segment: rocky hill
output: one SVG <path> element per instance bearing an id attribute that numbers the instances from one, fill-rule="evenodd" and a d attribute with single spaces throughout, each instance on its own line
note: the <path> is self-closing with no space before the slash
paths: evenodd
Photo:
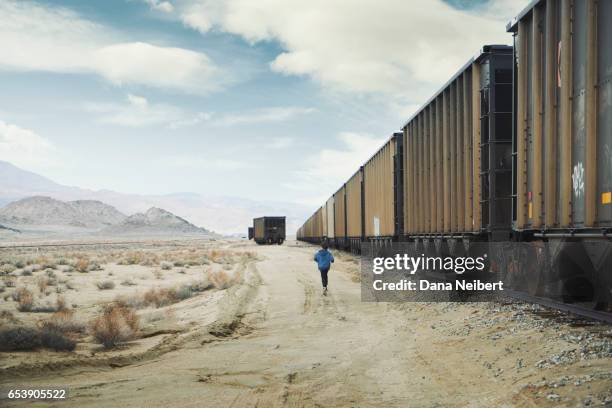
<path id="1" fill-rule="evenodd" d="M 43 196 L 36 196 L 22 199 L 8 204 L 0 210 L 0 221 L 7 226 L 30 225 L 45 225 L 79 227 L 95 229 L 102 228 L 119 223 L 127 217 L 113 207 L 99 201 L 91 200 L 79 200 L 66 202 Z"/>
<path id="2" fill-rule="evenodd" d="M 208 230 L 195 226 L 186 220 L 160 208 L 152 207 L 144 213 L 137 213 L 126 218 L 118 224 L 107 227 L 101 232 L 116 234 L 184 234 L 209 234 Z"/>

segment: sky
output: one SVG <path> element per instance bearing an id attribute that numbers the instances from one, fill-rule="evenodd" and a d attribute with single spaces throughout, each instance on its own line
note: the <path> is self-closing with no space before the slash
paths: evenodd
<path id="1" fill-rule="evenodd" d="M 316 207 L 339 188 L 423 102 L 485 44 L 511 44 L 511 38 L 504 25 L 526 5 L 527 0 L 384 0 L 96 0 L 63 0 L 31 1 L 0 0 L 0 159 L 67 185 L 142 194 L 162 194 L 180 192 L 299 203 Z"/>

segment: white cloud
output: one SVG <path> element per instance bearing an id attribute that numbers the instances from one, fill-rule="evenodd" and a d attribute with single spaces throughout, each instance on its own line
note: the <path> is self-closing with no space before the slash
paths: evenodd
<path id="1" fill-rule="evenodd" d="M 172 155 L 160 159 L 158 162 L 164 165 L 186 169 L 210 170 L 227 171 L 235 171 L 248 168 L 248 164 L 243 161 L 221 158 L 205 158 L 201 156 L 181 155 Z"/>
<path id="2" fill-rule="evenodd" d="M 167 13 L 172 13 L 174 10 L 174 6 L 169 1 L 151 0 L 143 0 L 144 3 L 148 5 L 151 9 Z"/>
<path id="3" fill-rule="evenodd" d="M 54 166 L 58 163 L 56 157 L 57 152 L 54 146 L 46 139 L 40 136 L 33 131 L 29 129 L 22 128 L 16 125 L 7 123 L 0 119 L 0 160 L 7 161 L 20 167 L 31 169 L 42 169 Z"/>
<path id="4" fill-rule="evenodd" d="M 0 69 L 15 71 L 39 71 L 69 73 L 88 73 L 98 75 L 117 85 L 133 84 L 174 89 L 192 93 L 202 93 L 218 87 L 221 81 L 219 71 L 205 54 L 181 48 L 160 46 L 142 42 L 127 41 L 122 34 L 83 18 L 72 10 L 66 8 L 45 6 L 25 1 L 3 0 L 0 5 Z"/>
<path id="5" fill-rule="evenodd" d="M 169 47 L 160 47 L 140 42 L 115 44 L 96 49 L 93 53 L 93 67 L 98 73 L 114 83 L 119 84 L 130 83 L 148 85 L 163 88 L 178 88 L 190 92 L 196 92 L 214 89 L 217 85 L 213 80 L 216 69 L 206 55 L 185 49 Z"/>
<path id="6" fill-rule="evenodd" d="M 165 125 L 171 127 L 177 122 L 186 120 L 187 114 L 182 110 L 174 106 L 165 104 L 150 104 L 145 97 L 132 94 L 128 94 L 124 103 L 88 103 L 83 106 L 84 110 L 91 113 L 98 114 L 98 122 L 128 127 L 140 127 L 158 125 Z"/>
<path id="7" fill-rule="evenodd" d="M 322 203 L 353 175 L 356 170 L 382 146 L 387 138 L 379 138 L 364 134 L 345 132 L 336 136 L 343 146 L 339 148 L 327 148 L 305 158 L 303 169 L 295 171 L 295 181 L 289 184 L 284 186 L 300 192 L 303 196 L 301 201 L 305 203 Z"/>
<path id="8" fill-rule="evenodd" d="M 271 68 L 280 73 L 292 75 L 307 75 L 326 85 L 343 90 L 369 93 L 377 92 L 409 98 L 420 91 L 419 99 L 431 92 L 431 88 L 444 82 L 483 45 L 489 43 L 511 43 L 511 37 L 505 31 L 505 24 L 528 0 L 493 0 L 484 8 L 471 12 L 457 10 L 440 0 L 430 0 L 425 4 L 419 0 L 388 0 L 383 4 L 375 0 L 310 0 L 184 0 L 177 4 L 177 10 L 185 24 L 205 33 L 214 28 L 241 36 L 251 42 L 277 40 L 284 49 L 271 63 Z"/>
<path id="9" fill-rule="evenodd" d="M 316 110 L 313 108 L 295 107 L 270 107 L 259 109 L 249 112 L 233 114 L 233 113 L 222 115 L 213 120 L 213 124 L 217 126 L 231 126 L 248 124 L 272 122 L 280 122 L 290 120 L 296 117 L 309 114 Z"/>

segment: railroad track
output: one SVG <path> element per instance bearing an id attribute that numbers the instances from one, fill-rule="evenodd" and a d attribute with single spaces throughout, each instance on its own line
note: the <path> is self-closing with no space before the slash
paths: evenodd
<path id="1" fill-rule="evenodd" d="M 550 299 L 530 295 L 526 293 L 510 290 L 504 290 L 505 295 L 510 298 L 540 305 L 549 308 L 573 314 L 588 319 L 604 322 L 608 324 L 612 324 L 612 313 L 603 311 L 594 310 L 581 305 L 564 303 Z"/>

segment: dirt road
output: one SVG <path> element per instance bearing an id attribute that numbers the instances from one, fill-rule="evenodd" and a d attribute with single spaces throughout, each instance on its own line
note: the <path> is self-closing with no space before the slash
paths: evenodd
<path id="1" fill-rule="evenodd" d="M 330 293 L 322 297 L 318 273 L 312 259 L 313 247 L 284 246 L 256 248 L 265 259 L 249 266 L 245 285 L 228 294 L 220 303 L 216 320 L 206 328 L 194 327 L 184 341 L 152 359 L 143 359 L 123 366 L 75 367 L 3 382 L 31 386 L 69 386 L 70 396 L 64 406 L 184 407 L 312 407 L 359 406 L 404 407 L 493 406 L 578 405 L 591 394 L 596 398 L 607 392 L 612 370 L 611 358 L 577 359 L 569 363 L 537 368 L 538 361 L 568 348 L 568 341 L 559 339 L 559 324 L 532 324 L 533 317 L 517 319 L 517 311 L 472 305 L 376 304 L 360 302 L 360 287 L 346 270 L 356 268 L 347 256 L 341 257 L 330 274 Z M 569 383 L 558 388 L 549 382 L 568 376 Z M 570 383 L 585 376 L 592 376 L 580 387 Z"/>

